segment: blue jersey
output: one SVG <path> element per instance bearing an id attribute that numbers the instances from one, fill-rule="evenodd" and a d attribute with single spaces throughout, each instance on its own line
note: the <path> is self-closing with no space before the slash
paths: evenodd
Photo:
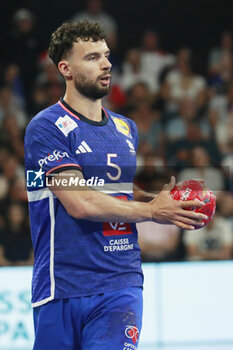
<path id="1" fill-rule="evenodd" d="M 32 305 L 36 307 L 54 299 L 88 296 L 131 286 L 142 287 L 143 279 L 141 267 L 140 251 L 137 241 L 137 232 L 135 223 L 121 223 L 95 222 L 87 220 L 78 220 L 69 215 L 64 207 L 49 189 L 48 175 L 53 174 L 52 181 L 59 181 L 59 172 L 67 170 L 80 170 L 84 178 L 78 185 L 92 186 L 110 195 L 117 196 L 123 200 L 133 200 L 133 182 L 136 166 L 137 130 L 134 122 L 122 116 L 102 108 L 103 119 L 99 122 L 91 121 L 75 111 L 61 99 L 58 103 L 42 111 L 32 119 L 27 128 L 25 136 L 25 158 L 31 231 L 35 259 L 34 264 L 32 284 Z M 71 177 L 72 185 L 76 186 L 75 179 Z"/>

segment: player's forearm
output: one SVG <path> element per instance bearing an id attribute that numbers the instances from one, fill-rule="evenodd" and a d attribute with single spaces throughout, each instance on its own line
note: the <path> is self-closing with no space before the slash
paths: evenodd
<path id="1" fill-rule="evenodd" d="M 68 190 L 60 184 L 56 185 L 51 182 L 50 189 L 61 202 L 69 214 L 73 217 L 79 219 L 87 219 L 93 221 L 102 222 L 106 221 L 115 222 L 139 222 L 147 220 L 147 221 L 152 220 L 152 209 L 150 204 L 137 202 L 138 201 L 130 201 L 122 200 L 87 187 L 82 187 L 70 186 Z M 60 173 L 60 177 L 68 181 L 70 177 L 70 171 L 65 171 Z M 82 178 L 84 177 L 79 171 L 75 172 L 73 171 L 77 177 Z"/>
<path id="2" fill-rule="evenodd" d="M 50 183 L 50 189 L 60 201 L 71 216 L 78 219 L 87 219 L 93 221 L 102 222 L 106 221 L 115 222 L 136 222 L 149 221 L 151 220 L 163 224 L 174 224 L 184 229 L 193 229 L 197 225 L 202 225 L 202 220 L 207 220 L 207 216 L 203 214 L 194 212 L 186 209 L 194 206 L 199 207 L 203 205 L 203 203 L 199 201 L 187 201 L 181 203 L 172 199 L 170 196 L 170 192 L 175 184 L 175 178 L 173 177 L 170 182 L 158 196 L 148 203 L 143 203 L 135 201 L 124 201 L 94 190 L 90 190 L 90 188 L 80 186 L 78 190 L 75 186 L 69 188 L 69 190 L 65 189 L 60 185 Z M 68 179 L 68 172 L 62 172 L 62 179 Z M 80 178 L 80 172 L 76 175 Z"/>
<path id="3" fill-rule="evenodd" d="M 60 191 L 55 191 L 55 195 L 59 198 L 69 214 L 75 218 L 80 219 L 87 219 L 93 221 L 101 222 L 105 221 L 118 222 L 139 222 L 147 220 L 152 220 L 152 213 L 151 206 L 146 203 L 142 203 L 135 201 L 129 201 L 123 200 L 101 193 L 97 191 L 88 190 L 86 191 L 77 191 L 70 193 L 66 196 Z"/>

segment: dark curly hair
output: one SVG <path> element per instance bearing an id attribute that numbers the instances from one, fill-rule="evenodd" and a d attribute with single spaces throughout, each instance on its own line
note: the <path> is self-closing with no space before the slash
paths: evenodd
<path id="1" fill-rule="evenodd" d="M 57 67 L 59 62 L 62 58 L 66 57 L 67 53 L 72 49 L 74 42 L 77 42 L 79 38 L 84 41 L 89 41 L 90 39 L 94 41 L 106 40 L 106 35 L 103 29 L 99 24 L 95 22 L 91 22 L 87 19 L 81 21 L 67 22 L 64 23 L 59 27 L 52 34 L 51 39 L 48 51 L 49 56 Z"/>

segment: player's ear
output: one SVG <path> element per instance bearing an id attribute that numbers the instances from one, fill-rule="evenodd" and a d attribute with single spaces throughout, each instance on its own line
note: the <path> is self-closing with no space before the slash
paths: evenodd
<path id="1" fill-rule="evenodd" d="M 58 64 L 58 68 L 60 72 L 64 77 L 64 78 L 68 80 L 72 79 L 72 75 L 68 61 L 64 60 L 61 60 Z"/>

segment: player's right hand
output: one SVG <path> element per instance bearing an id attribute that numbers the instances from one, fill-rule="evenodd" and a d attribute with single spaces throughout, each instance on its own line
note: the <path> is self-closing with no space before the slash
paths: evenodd
<path id="1" fill-rule="evenodd" d="M 195 229 L 197 225 L 201 227 L 203 226 L 202 220 L 209 218 L 205 215 L 200 213 L 197 213 L 191 210 L 185 210 L 193 207 L 202 207 L 205 203 L 198 200 L 190 201 L 181 201 L 173 200 L 170 195 L 170 191 L 172 190 L 176 183 L 175 178 L 172 176 L 169 184 L 165 185 L 161 192 L 159 193 L 157 197 L 148 203 L 152 206 L 152 213 L 153 221 L 163 224 L 173 224 L 183 229 L 191 230 Z"/>

